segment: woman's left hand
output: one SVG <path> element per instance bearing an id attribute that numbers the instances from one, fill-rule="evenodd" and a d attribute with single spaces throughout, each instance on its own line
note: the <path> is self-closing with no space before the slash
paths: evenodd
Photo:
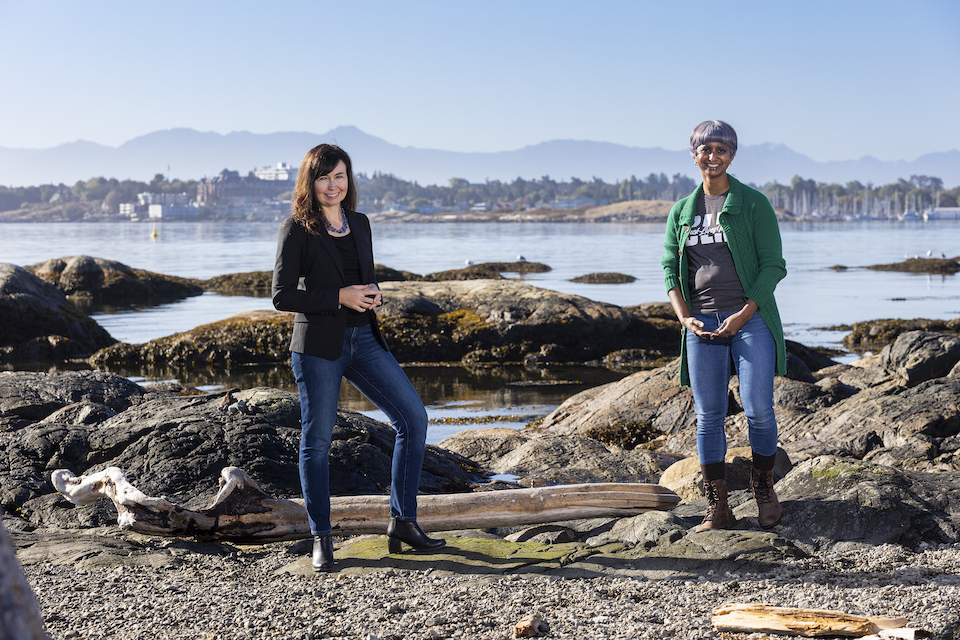
<path id="1" fill-rule="evenodd" d="M 376 284 L 372 283 L 367 285 L 369 290 L 368 297 L 372 299 L 372 303 L 371 308 L 377 307 L 383 304 L 383 297 L 381 292 Z"/>
<path id="2" fill-rule="evenodd" d="M 382 294 L 375 283 L 361 285 L 349 285 L 340 289 L 338 301 L 342 305 L 361 313 L 374 308 L 382 304 Z"/>

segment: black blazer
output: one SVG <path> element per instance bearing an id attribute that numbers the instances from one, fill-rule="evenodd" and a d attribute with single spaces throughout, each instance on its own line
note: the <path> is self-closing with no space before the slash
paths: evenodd
<path id="1" fill-rule="evenodd" d="M 301 224 L 290 217 L 283 222 L 280 229 L 272 285 L 272 298 L 276 310 L 296 312 L 290 351 L 332 360 L 340 357 L 347 317 L 340 309 L 338 300 L 339 289 L 347 285 L 339 253 L 331 238 L 325 233 L 318 235 L 308 233 Z M 363 283 L 376 283 L 369 219 L 364 214 L 348 211 L 347 216 L 351 231 L 355 238 Z M 385 351 L 389 349 L 378 327 L 375 314 L 371 309 L 369 315 L 375 336 Z"/>

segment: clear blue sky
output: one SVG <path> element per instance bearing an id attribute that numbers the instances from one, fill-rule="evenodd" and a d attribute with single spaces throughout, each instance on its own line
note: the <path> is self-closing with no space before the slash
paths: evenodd
<path id="1" fill-rule="evenodd" d="M 376 1 L 282 0 L 278 1 L 0 0 L 0 147 L 45 148 L 80 139 L 113 146 L 155 130 L 182 127 L 218 132 L 325 131 L 348 124 L 398 145 L 459 151 L 505 151 L 553 139 L 606 141 L 637 147 L 682 149 L 693 125 L 709 117 L 727 120 L 737 128 L 742 144 L 782 143 L 819 161 L 872 157 L 911 160 L 924 153 L 960 149 L 960 8 L 958 0 L 761 2 L 500 0 Z"/>

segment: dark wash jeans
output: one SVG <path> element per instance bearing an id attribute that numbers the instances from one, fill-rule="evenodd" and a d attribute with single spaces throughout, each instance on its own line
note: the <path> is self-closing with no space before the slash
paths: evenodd
<path id="1" fill-rule="evenodd" d="M 369 325 L 346 328 L 341 356 L 336 361 L 294 352 L 292 356 L 292 365 L 300 395 L 302 430 L 299 458 L 300 479 L 312 535 L 327 535 L 331 533 L 328 457 L 331 445 L 342 377 L 346 379 L 388 416 L 396 433 L 392 462 L 390 515 L 402 520 L 416 521 L 417 498 L 424 455 L 427 426 L 427 414 L 419 395 L 394 357 L 377 342 Z"/>

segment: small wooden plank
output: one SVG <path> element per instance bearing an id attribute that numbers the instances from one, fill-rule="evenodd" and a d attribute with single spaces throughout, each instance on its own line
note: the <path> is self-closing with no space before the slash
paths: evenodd
<path id="1" fill-rule="evenodd" d="M 714 609 L 711 621 L 718 631 L 743 632 L 759 632 L 795 635 L 807 637 L 830 636 L 840 636 L 859 637 L 875 634 L 882 630 L 904 627 L 909 619 L 902 617 L 876 617 L 855 615 L 837 611 L 812 609 L 777 607 L 764 604 L 731 604 Z"/>

